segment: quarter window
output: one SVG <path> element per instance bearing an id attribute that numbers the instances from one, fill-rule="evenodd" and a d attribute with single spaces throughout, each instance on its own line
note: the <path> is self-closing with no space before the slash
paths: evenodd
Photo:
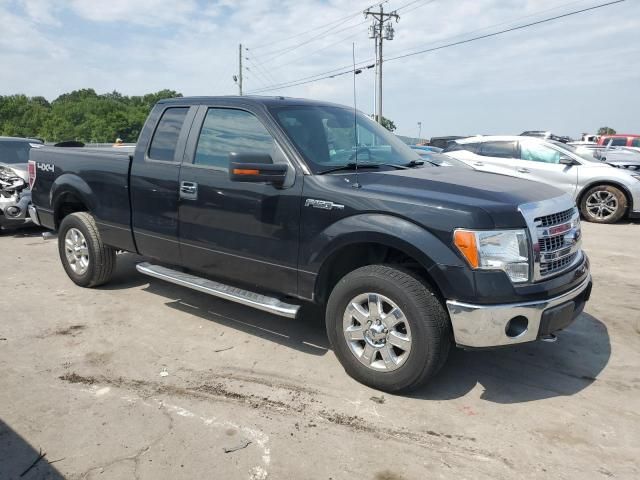
<path id="1" fill-rule="evenodd" d="M 545 145 L 531 142 L 522 142 L 520 148 L 520 158 L 523 160 L 555 164 L 559 163 L 560 157 L 561 156 L 560 152 Z"/>
<path id="2" fill-rule="evenodd" d="M 195 165 L 201 165 L 223 170 L 228 170 L 229 153 L 254 153 L 270 155 L 275 164 L 285 162 L 284 157 L 273 138 L 260 121 L 253 115 L 245 111 L 219 108 L 212 108 L 207 112 L 199 138 L 194 161 Z"/>
<path id="3" fill-rule="evenodd" d="M 188 107 L 181 107 L 179 108 L 168 108 L 163 114 L 159 122 L 150 145 L 149 152 L 149 158 L 161 161 L 175 161 L 176 146 L 183 124 L 188 111 Z"/>
<path id="4" fill-rule="evenodd" d="M 516 143 L 513 141 L 498 141 L 494 142 L 486 142 L 482 144 L 479 154 L 483 156 L 505 158 L 515 158 L 515 149 Z"/>

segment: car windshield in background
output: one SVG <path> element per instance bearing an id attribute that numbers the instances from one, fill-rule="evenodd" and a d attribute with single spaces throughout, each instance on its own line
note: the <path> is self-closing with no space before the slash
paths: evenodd
<path id="1" fill-rule="evenodd" d="M 293 106 L 272 108 L 272 112 L 277 121 L 287 133 L 314 172 L 319 173 L 332 168 L 348 165 L 355 162 L 356 156 L 359 163 L 366 165 L 377 164 L 406 165 L 412 162 L 421 162 L 421 157 L 395 136 L 384 128 L 361 113 L 357 112 L 355 120 L 353 110 L 334 106 Z"/>
<path id="2" fill-rule="evenodd" d="M 579 149 L 577 147 L 561 142 L 552 140 L 551 143 L 565 150 L 570 152 L 575 155 L 579 156 L 585 160 L 595 162 L 601 161 L 597 159 L 592 152 Z"/>
<path id="3" fill-rule="evenodd" d="M 18 164 L 27 163 L 29 159 L 29 153 L 31 146 L 29 142 L 23 141 L 0 141 L 0 163 L 11 164 Z"/>

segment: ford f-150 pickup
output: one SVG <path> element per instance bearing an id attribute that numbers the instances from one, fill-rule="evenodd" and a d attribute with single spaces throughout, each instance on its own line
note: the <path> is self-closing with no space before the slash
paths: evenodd
<path id="1" fill-rule="evenodd" d="M 96 287 L 110 280 L 118 250 L 134 252 L 149 260 L 136 265 L 141 273 L 282 316 L 295 318 L 301 305 L 308 301 L 323 306 L 329 343 L 348 374 L 366 384 L 388 392 L 409 391 L 433 377 L 446 360 L 451 344 L 470 349 L 513 345 L 538 340 L 552 340 L 579 315 L 589 297 L 592 284 L 587 257 L 581 248 L 579 213 L 571 197 L 554 188 L 530 181 L 453 167 L 443 168 L 429 163 L 364 114 L 339 105 L 279 97 L 201 97 L 159 101 L 147 119 L 134 152 L 48 147 L 31 150 L 32 217 L 35 222 L 58 232 L 59 257 L 70 279 L 82 287 Z"/>

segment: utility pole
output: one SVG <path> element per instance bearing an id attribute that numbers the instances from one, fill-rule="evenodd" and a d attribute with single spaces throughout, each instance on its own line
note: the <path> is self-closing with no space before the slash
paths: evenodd
<path id="1" fill-rule="evenodd" d="M 242 55 L 242 45 L 240 42 L 239 47 L 239 74 L 238 78 L 239 94 L 241 97 L 243 94 L 243 76 Z"/>
<path id="2" fill-rule="evenodd" d="M 418 131 L 418 142 L 421 143 L 421 133 L 422 123 L 420 120 L 418 123 L 417 121 Z"/>
<path id="3" fill-rule="evenodd" d="M 376 121 L 381 124 L 382 120 L 382 74 L 383 52 L 383 40 L 392 40 L 394 36 L 394 30 L 391 21 L 393 18 L 397 22 L 400 18 L 396 11 L 385 13 L 381 2 L 378 11 L 364 10 L 365 19 L 371 16 L 375 19 L 369 30 L 369 37 L 376 40 L 376 64 L 377 76 L 376 115 Z"/>

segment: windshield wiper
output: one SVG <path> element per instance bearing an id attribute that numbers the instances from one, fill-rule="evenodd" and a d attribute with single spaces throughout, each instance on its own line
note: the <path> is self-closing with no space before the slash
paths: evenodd
<path id="1" fill-rule="evenodd" d="M 330 173 L 338 171 L 355 170 L 356 168 L 360 169 L 362 168 L 377 169 L 381 166 L 386 166 L 398 169 L 405 169 L 409 167 L 397 164 L 383 163 L 363 163 L 349 162 L 349 163 L 318 172 L 319 175 Z"/>
<path id="2" fill-rule="evenodd" d="M 409 168 L 413 168 L 419 166 L 421 166 L 425 164 L 425 161 L 423 160 L 412 160 L 408 163 L 403 165 L 404 167 Z M 429 163 L 436 165 L 435 163 L 429 161 Z"/>

